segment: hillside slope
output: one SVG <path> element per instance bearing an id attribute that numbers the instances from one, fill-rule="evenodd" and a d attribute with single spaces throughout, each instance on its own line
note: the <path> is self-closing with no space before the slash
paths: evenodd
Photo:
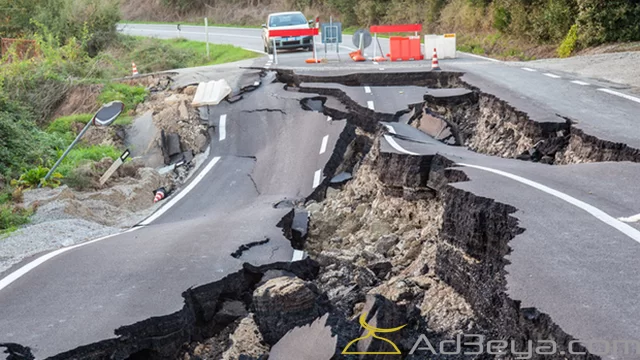
<path id="1" fill-rule="evenodd" d="M 600 44 L 640 40 L 640 2 L 632 0 L 397 0 L 393 1 L 381 0 L 233 0 L 229 1 L 211 0 L 122 0 L 122 14 L 127 20 L 166 21 L 199 21 L 206 15 L 212 23 L 260 26 L 269 12 L 288 10 L 301 10 L 311 18 L 319 15 L 323 20 L 333 15 L 348 26 L 365 26 L 373 24 L 400 23 L 424 23 L 427 32 L 458 32 L 463 50 L 479 54 L 486 54 L 509 59 L 526 59 L 555 56 L 568 56 L 580 49 Z"/>

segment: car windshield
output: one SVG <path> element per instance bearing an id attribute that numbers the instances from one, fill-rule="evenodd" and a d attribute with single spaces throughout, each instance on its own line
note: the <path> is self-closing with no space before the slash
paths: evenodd
<path id="1" fill-rule="evenodd" d="M 307 19 L 302 14 L 298 13 L 299 14 L 292 14 L 276 15 L 271 17 L 269 23 L 269 27 L 280 27 L 287 26 L 302 25 L 307 23 Z"/>

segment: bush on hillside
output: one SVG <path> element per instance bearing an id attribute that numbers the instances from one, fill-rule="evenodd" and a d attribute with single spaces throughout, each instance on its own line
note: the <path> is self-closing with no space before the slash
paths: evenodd
<path id="1" fill-rule="evenodd" d="M 29 36 L 39 31 L 41 27 L 45 28 L 62 43 L 66 43 L 70 39 L 74 38 L 78 39 L 83 38 L 88 39 L 83 44 L 88 52 L 93 56 L 113 39 L 116 33 L 116 25 L 120 20 L 119 2 L 115 0 L 32 0 L 26 1 L 0 0 L 0 8 L 6 16 L 0 24 L 0 33 L 5 37 L 16 37 Z"/>
<path id="2" fill-rule="evenodd" d="M 566 37 L 562 43 L 558 48 L 557 53 L 560 58 L 565 58 L 570 56 L 576 48 L 578 40 L 578 28 L 577 24 L 574 24 L 569 31 Z"/>

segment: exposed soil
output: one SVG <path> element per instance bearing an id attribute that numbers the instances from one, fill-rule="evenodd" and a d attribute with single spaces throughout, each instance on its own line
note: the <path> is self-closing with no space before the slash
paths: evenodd
<path id="1" fill-rule="evenodd" d="M 342 355 L 350 340 L 367 335 L 358 322 L 360 317 L 372 326 L 383 328 L 407 326 L 388 336 L 407 359 L 432 358 L 478 359 L 476 355 L 436 356 L 424 352 L 408 356 L 417 338 L 424 334 L 433 344 L 469 332 L 491 339 L 511 340 L 515 346 L 496 358 L 512 359 L 527 346 L 527 341 L 556 339 L 558 355 L 531 355 L 537 359 L 598 359 L 593 354 L 564 355 L 572 338 L 536 308 L 523 308 L 506 294 L 506 268 L 511 239 L 524 231 L 512 215 L 516 208 L 454 187 L 452 183 L 469 181 L 464 173 L 455 169 L 453 162 L 440 155 L 409 155 L 381 152 L 379 144 L 383 131 L 379 122 L 396 120 L 401 114 L 378 114 L 352 101 L 340 90 L 323 89 L 323 112 L 344 116 L 348 122 L 323 173 L 326 179 L 301 208 L 299 204 L 278 224 L 296 248 L 304 247 L 310 257 L 302 261 L 255 267 L 245 263 L 243 269 L 216 282 L 184 290 L 184 308 L 172 314 L 152 318 L 116 330 L 116 338 L 76 348 L 52 359 L 85 359 L 108 358 L 131 359 L 265 359 L 268 352 L 270 360 L 298 358 L 323 360 L 349 358 Z M 638 160 L 637 150 L 602 141 L 576 130 L 566 120 L 540 125 L 502 100 L 473 88 L 463 95 L 439 98 L 426 96 L 424 102 L 406 111 L 415 125 L 432 118 L 443 120 L 469 149 L 493 155 L 539 161 L 545 156 L 550 163 Z M 391 81 L 450 88 L 466 86 L 455 73 L 414 73 L 404 76 L 357 75 L 338 78 L 304 77 L 282 71 L 278 77 L 293 89 L 312 93 L 319 89 L 294 89 L 302 82 L 335 82 L 355 84 Z M 360 351 L 382 351 L 385 344 L 366 340 L 357 346 Z M 334 175 L 345 172 L 353 175 L 352 180 L 329 186 Z M 310 214 L 308 229 L 300 229 L 295 216 Z M 343 103 L 338 110 L 328 105 L 337 99 Z M 392 359 L 385 356 L 365 356 L 361 359 Z M 585 351 L 574 345 L 573 351 Z"/>
<path id="2" fill-rule="evenodd" d="M 60 117 L 78 114 L 94 113 L 100 108 L 97 99 L 103 87 L 103 84 L 80 84 L 68 91 L 65 98 L 51 118 L 55 119 Z"/>

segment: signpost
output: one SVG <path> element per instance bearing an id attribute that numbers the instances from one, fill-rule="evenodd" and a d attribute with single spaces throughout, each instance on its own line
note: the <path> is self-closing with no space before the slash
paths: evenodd
<path id="1" fill-rule="evenodd" d="M 327 45 L 335 46 L 338 59 L 340 59 L 339 51 L 340 45 L 338 45 L 342 43 L 342 23 L 338 22 L 333 22 L 332 16 L 329 23 L 323 23 L 320 25 L 322 36 L 321 40 L 324 45 L 325 59 L 327 56 Z"/>
<path id="2" fill-rule="evenodd" d="M 103 175 L 100 179 L 99 182 L 101 186 L 105 184 L 106 182 L 115 172 L 124 162 L 129 156 L 130 152 L 127 148 L 123 153 L 112 165 Z"/>

